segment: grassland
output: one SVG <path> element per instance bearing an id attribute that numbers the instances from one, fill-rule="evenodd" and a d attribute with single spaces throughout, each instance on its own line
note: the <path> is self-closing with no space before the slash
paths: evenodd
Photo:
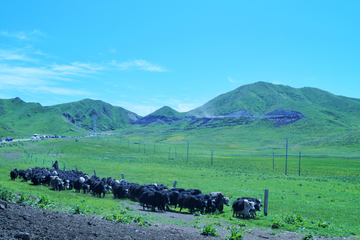
<path id="1" fill-rule="evenodd" d="M 148 183 L 162 183 L 170 187 L 176 179 L 180 188 L 200 188 L 203 192 L 220 191 L 234 199 L 244 196 L 263 197 L 265 189 L 269 189 L 269 214 L 266 218 L 261 212 L 255 219 L 240 219 L 249 227 L 268 227 L 277 223 L 284 223 L 281 229 L 332 236 L 360 235 L 359 221 L 360 206 L 358 197 L 360 192 L 360 155 L 356 151 L 359 145 L 355 144 L 334 147 L 330 144 L 340 141 L 334 136 L 328 139 L 318 137 L 310 138 L 303 136 L 296 139 L 289 138 L 287 174 L 285 176 L 285 140 L 281 134 L 272 136 L 271 141 L 264 136 L 253 136 L 245 133 L 235 142 L 231 133 L 227 139 L 224 134 L 225 129 L 217 131 L 205 129 L 203 130 L 146 134 L 116 135 L 99 136 L 91 138 L 81 138 L 76 142 L 74 138 L 64 139 L 54 139 L 6 144 L 0 146 L 0 185 L 16 192 L 22 192 L 39 196 L 47 194 L 58 203 L 62 210 L 66 210 L 83 201 L 88 205 L 92 212 L 104 216 L 119 208 L 119 201 L 108 195 L 103 199 L 68 191 L 58 192 L 50 191 L 49 187 L 40 186 L 36 187 L 24 182 L 10 180 L 9 173 L 13 168 L 24 169 L 37 166 L 50 167 L 55 160 L 59 161 L 61 168 L 76 169 L 92 174 L 94 169 L 99 177 L 111 176 L 120 179 L 123 172 L 127 180 L 141 184 Z M 240 220 L 232 218 L 231 208 L 226 208 L 224 213 L 217 215 L 208 215 L 209 220 L 238 224 Z M 302 216 L 302 222 L 289 223 L 289 217 L 293 216 Z M 354 138 L 357 133 L 351 132 L 347 138 L 342 135 L 344 142 Z M 299 177 L 299 154 L 301 150 L 301 173 Z M 213 163 L 211 165 L 211 150 L 214 150 Z M 189 153 L 186 152 L 189 141 Z M 322 227 L 324 222 L 329 225 Z M 314 146 L 315 141 L 320 144 Z"/>

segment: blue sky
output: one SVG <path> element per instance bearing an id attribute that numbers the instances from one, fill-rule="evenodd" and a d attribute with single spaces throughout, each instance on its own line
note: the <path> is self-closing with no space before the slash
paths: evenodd
<path id="1" fill-rule="evenodd" d="M 76 101 L 86 98 L 98 99 L 129 110 L 144 116 L 163 106 L 169 106 L 180 112 L 188 111 L 202 105 L 213 98 L 243 85 L 264 81 L 296 87 L 313 87 L 322 89 L 337 95 L 360 98 L 360 13 L 360 1 L 239 1 L 30 1 L 1 1 L 0 6 L 0 98 L 6 99 L 18 97 L 27 102 L 38 102 L 45 106 Z"/>

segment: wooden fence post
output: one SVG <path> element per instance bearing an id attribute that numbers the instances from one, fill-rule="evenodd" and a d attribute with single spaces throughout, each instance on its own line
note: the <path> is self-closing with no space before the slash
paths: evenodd
<path id="1" fill-rule="evenodd" d="M 177 180 L 175 180 L 173 186 L 173 188 L 176 188 Z"/>
<path id="2" fill-rule="evenodd" d="M 214 150 L 211 150 L 211 165 L 213 165 L 213 154 Z"/>
<path id="3" fill-rule="evenodd" d="M 188 159 L 189 149 L 189 140 L 187 143 L 187 161 L 188 163 Z"/>
<path id="4" fill-rule="evenodd" d="M 301 173 L 301 152 L 299 152 L 299 177 Z"/>
<path id="5" fill-rule="evenodd" d="M 268 214 L 268 196 L 269 190 L 267 189 L 265 189 L 264 204 L 264 215 L 267 216 Z"/>
<path id="6" fill-rule="evenodd" d="M 122 175 L 122 179 L 124 179 L 124 173 L 120 174 Z"/>
<path id="7" fill-rule="evenodd" d="M 288 138 L 286 138 L 286 156 L 285 171 L 285 175 L 287 175 L 287 167 L 288 153 Z"/>
<path id="8" fill-rule="evenodd" d="M 139 138 L 139 144 L 138 142 L 139 146 L 138 152 L 140 153 L 140 144 L 141 142 Z"/>

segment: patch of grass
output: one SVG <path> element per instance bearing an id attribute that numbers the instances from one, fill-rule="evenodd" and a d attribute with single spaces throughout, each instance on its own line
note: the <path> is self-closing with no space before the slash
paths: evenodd
<path id="1" fill-rule="evenodd" d="M 76 214 L 85 215 L 89 215 L 90 213 L 90 209 L 89 211 L 88 205 L 85 204 L 85 201 L 83 201 L 79 204 L 77 204 L 73 206 L 70 210 L 71 213 Z"/>
<path id="2" fill-rule="evenodd" d="M 217 236 L 217 237 L 220 235 L 216 234 L 217 230 L 218 229 L 216 229 L 210 224 L 207 225 L 205 225 L 203 229 L 200 231 L 201 235 L 212 236 Z"/>
<path id="3" fill-rule="evenodd" d="M 227 228 L 231 231 L 231 235 L 227 234 L 226 239 L 229 240 L 243 240 L 244 238 L 244 233 L 241 232 L 241 229 L 234 227 L 229 227 L 231 228 Z"/>

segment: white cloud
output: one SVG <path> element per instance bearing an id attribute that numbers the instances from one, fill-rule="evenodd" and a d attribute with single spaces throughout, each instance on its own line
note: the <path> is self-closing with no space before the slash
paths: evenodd
<path id="1" fill-rule="evenodd" d="M 13 37 L 22 40 L 35 40 L 36 38 L 36 36 L 46 36 L 46 34 L 37 29 L 32 30 L 34 31 L 26 31 L 28 32 L 21 31 L 15 32 L 1 31 L 1 35 L 8 37 Z"/>
<path id="2" fill-rule="evenodd" d="M 238 83 L 241 81 L 237 81 L 233 79 L 229 76 L 228 75 L 228 80 L 232 83 Z"/>
<path id="3" fill-rule="evenodd" d="M 165 70 L 165 69 L 159 66 L 157 66 L 147 61 L 140 59 L 141 60 L 136 60 L 120 63 L 115 62 L 117 61 L 112 61 L 111 64 L 121 70 L 129 70 L 134 68 L 146 71 L 155 72 L 164 72 Z"/>
<path id="4" fill-rule="evenodd" d="M 51 93 L 61 95 L 91 95 L 91 93 L 83 90 L 73 90 L 65 87 L 57 87 L 63 81 L 75 81 L 70 77 L 77 76 L 88 77 L 103 69 L 102 67 L 89 63 L 83 63 L 75 62 L 68 65 L 57 65 L 57 64 L 41 66 L 24 66 L 25 60 L 20 64 L 0 64 L 0 88 L 3 89 L 22 91 L 37 93 Z M 11 55 L 3 51 L 0 51 L 0 55 L 3 59 L 12 58 L 23 59 L 15 55 Z"/>
<path id="5" fill-rule="evenodd" d="M 76 90 L 64 88 L 51 87 L 45 86 L 40 86 L 30 89 L 34 92 L 45 93 L 43 92 L 50 93 L 61 95 L 71 95 L 69 96 L 76 95 L 92 95 L 92 93 L 82 90 Z"/>
<path id="6" fill-rule="evenodd" d="M 39 61 L 39 60 L 32 57 L 31 55 L 45 55 L 45 54 L 38 50 L 34 50 L 31 46 L 28 46 L 24 48 L 12 49 L 0 49 L 0 61 L 15 61 L 34 62 Z"/>
<path id="7" fill-rule="evenodd" d="M 127 102 L 119 101 L 115 101 L 117 102 L 112 103 L 112 105 L 117 106 L 119 106 L 135 113 L 141 116 L 145 116 L 153 112 L 154 109 L 158 109 L 162 107 L 163 106 L 147 105 L 139 104 Z"/>
<path id="8" fill-rule="evenodd" d="M 199 104 L 191 103 L 179 103 L 177 107 L 178 108 L 175 108 L 176 111 L 181 112 L 187 112 L 196 108 L 200 106 Z"/>

